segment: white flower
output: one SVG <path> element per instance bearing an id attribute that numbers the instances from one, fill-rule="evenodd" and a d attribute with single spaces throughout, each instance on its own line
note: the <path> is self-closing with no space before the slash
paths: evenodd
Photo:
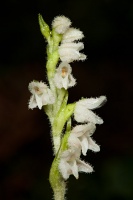
<path id="1" fill-rule="evenodd" d="M 89 164 L 84 162 L 85 161 L 80 160 L 80 153 L 81 153 L 79 149 L 75 149 L 76 148 L 72 149 L 69 149 L 63 152 L 60 159 L 59 166 L 59 170 L 65 180 L 68 179 L 71 174 L 73 174 L 77 180 L 79 176 L 78 173 L 79 172 L 84 172 L 89 173 L 93 171 L 93 169 Z"/>
<path id="2" fill-rule="evenodd" d="M 63 16 L 58 16 L 56 17 L 55 17 L 52 23 L 52 27 L 54 28 L 57 33 L 61 34 L 65 33 L 65 32 L 69 27 L 71 24 L 70 18 L 69 20 L 67 17 Z"/>
<path id="3" fill-rule="evenodd" d="M 75 60 L 84 60 L 86 59 L 86 55 L 82 53 L 78 52 L 84 48 L 84 44 L 80 42 L 76 43 L 72 42 L 70 43 L 62 43 L 59 47 L 59 54 L 61 61 L 67 62 L 69 63 L 74 61 Z"/>
<path id="4" fill-rule="evenodd" d="M 63 34 L 62 43 L 67 43 L 70 42 L 68 43 L 73 42 L 79 40 L 80 40 L 84 37 L 83 32 L 75 28 L 70 28 Z"/>
<path id="5" fill-rule="evenodd" d="M 71 146 L 76 146 L 78 147 L 80 143 L 81 146 L 83 155 L 85 156 L 88 149 L 92 150 L 92 151 L 96 152 L 100 151 L 100 147 L 94 142 L 90 136 L 93 134 L 96 128 L 95 124 L 91 123 L 87 123 L 89 124 L 79 125 L 75 126 L 72 130 L 70 136 L 68 140 L 68 144 Z"/>
<path id="6" fill-rule="evenodd" d="M 29 87 L 28 87 L 30 91 L 32 94 L 30 98 L 29 104 L 29 108 L 32 109 L 38 106 L 39 109 L 41 109 L 43 105 L 52 104 L 54 103 L 55 99 L 51 91 L 45 83 L 36 81 L 31 81 L 33 82 L 29 83 Z"/>
<path id="7" fill-rule="evenodd" d="M 99 98 L 95 98 L 83 99 L 77 102 L 76 105 L 74 113 L 74 117 L 77 122 L 83 122 L 81 123 L 87 122 L 91 122 L 95 124 L 102 124 L 103 122 L 103 120 L 93 112 L 91 110 L 101 107 L 106 101 L 106 97 L 104 96 L 100 96 Z"/>
<path id="8" fill-rule="evenodd" d="M 71 73 L 72 70 L 70 65 L 66 62 L 61 62 L 61 63 L 57 69 L 54 77 L 54 81 L 57 88 L 64 88 L 66 89 L 75 85 L 76 83 L 76 81 L 73 77 Z"/>

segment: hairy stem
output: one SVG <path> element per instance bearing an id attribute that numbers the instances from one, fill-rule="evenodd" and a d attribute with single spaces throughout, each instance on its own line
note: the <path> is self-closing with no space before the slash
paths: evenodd
<path id="1" fill-rule="evenodd" d="M 58 169 L 58 162 L 59 164 L 58 158 L 55 158 L 52 164 L 50 171 L 49 180 L 54 193 L 54 200 L 63 200 L 65 199 L 66 187 L 66 183 L 62 177 Z"/>

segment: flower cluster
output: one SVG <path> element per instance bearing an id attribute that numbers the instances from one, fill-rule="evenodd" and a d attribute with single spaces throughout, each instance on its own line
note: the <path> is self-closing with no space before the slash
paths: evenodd
<path id="1" fill-rule="evenodd" d="M 52 26 L 55 30 L 57 33 L 62 34 L 62 38 L 60 46 L 58 48 L 58 52 L 60 57 L 61 63 L 57 69 L 54 80 L 57 88 L 63 88 L 67 89 L 70 87 L 74 86 L 76 82 L 72 75 L 71 74 L 71 67 L 69 63 L 70 63 L 76 60 L 84 60 L 86 59 L 86 55 L 83 55 L 85 54 L 78 52 L 84 48 L 84 44 L 81 42 L 75 42 L 81 40 L 84 36 L 82 32 L 76 28 L 70 27 L 71 23 L 71 21 L 67 18 L 63 16 L 57 16 L 53 21 Z"/>
<path id="2" fill-rule="evenodd" d="M 59 47 L 59 53 L 61 61 L 64 62 L 70 63 L 76 60 L 84 60 L 86 59 L 86 55 L 83 55 L 85 54 L 78 52 L 84 48 L 84 44 L 81 42 L 75 42 L 81 40 L 84 36 L 82 32 L 76 28 L 70 27 L 71 23 L 69 19 L 63 16 L 60 16 L 55 18 L 52 24 L 55 29 L 58 33 L 62 33 L 63 35 L 62 42 L 61 40 L 61 45 Z"/>
<path id="3" fill-rule="evenodd" d="M 93 168 L 87 163 L 81 160 L 80 159 L 81 151 L 85 157 L 88 150 L 92 150 L 92 151 L 96 152 L 100 151 L 100 148 L 91 137 L 94 132 L 95 132 L 96 126 L 95 124 L 99 124 L 103 123 L 103 120 L 91 111 L 90 109 L 94 109 L 100 107 L 106 101 L 106 97 L 105 96 L 101 96 L 101 97 L 95 99 L 93 98 L 87 99 L 83 99 L 76 103 L 76 105 L 74 113 L 74 117 L 77 122 L 87 122 L 87 124 L 77 125 L 73 128 L 68 139 L 68 149 L 62 153 L 60 160 L 59 167 L 59 169 L 64 179 L 68 179 L 71 174 L 73 174 L 77 179 L 78 177 L 78 172 L 84 172 L 89 173 L 93 171 Z"/>
<path id="4" fill-rule="evenodd" d="M 74 61 L 82 61 L 86 59 L 86 55 L 80 52 L 80 51 L 84 49 L 84 45 L 81 41 L 84 36 L 82 32 L 78 29 L 71 27 L 71 21 L 67 17 L 63 16 L 59 16 L 55 17 L 52 23 L 52 27 L 51 31 L 50 28 L 43 19 L 39 13 L 39 19 L 40 29 L 42 34 L 45 38 L 47 42 L 47 54 L 46 71 L 47 75 L 48 85 L 41 81 L 33 81 L 29 83 L 29 91 L 31 92 L 31 96 L 29 101 L 28 106 L 31 109 L 38 107 L 41 110 L 43 106 L 45 112 L 49 119 L 51 127 L 51 132 L 53 147 L 53 152 L 55 156 L 51 167 L 50 172 L 49 180 L 54 193 L 55 200 L 64 199 L 66 183 L 65 182 L 69 177 L 70 175 L 74 175 L 77 180 L 79 176 L 79 172 L 91 173 L 93 170 L 92 166 L 81 159 L 81 154 L 86 157 L 88 149 L 94 152 L 100 151 L 99 145 L 93 140 L 92 136 L 96 129 L 96 124 L 102 124 L 103 120 L 97 115 L 93 111 L 93 110 L 102 106 L 106 101 L 106 96 L 101 96 L 98 98 L 83 98 L 77 102 L 72 103 L 68 104 L 68 93 L 67 89 L 76 85 L 76 81 L 72 74 L 72 69 L 70 64 Z M 72 128 L 71 122 L 72 116 L 77 123 L 76 126 Z"/>

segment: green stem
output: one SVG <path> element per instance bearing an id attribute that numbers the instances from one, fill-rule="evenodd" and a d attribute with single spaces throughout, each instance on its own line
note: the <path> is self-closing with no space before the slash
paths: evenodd
<path id="1" fill-rule="evenodd" d="M 54 193 L 54 200 L 63 200 L 65 199 L 66 183 L 62 177 L 58 169 L 58 167 L 59 159 L 57 158 L 55 158 L 52 164 L 50 171 L 49 180 Z"/>
<path id="2" fill-rule="evenodd" d="M 61 143 L 61 135 L 64 125 L 66 121 L 65 120 L 64 111 L 66 107 L 68 98 L 68 91 L 65 91 L 65 95 L 63 99 L 62 100 L 62 104 L 61 102 L 60 108 L 55 117 L 54 118 L 53 124 L 52 127 L 52 132 L 53 140 L 54 150 L 55 156 L 58 151 Z"/>
<path id="3" fill-rule="evenodd" d="M 55 116 L 55 118 L 52 129 L 53 140 L 54 146 L 54 150 L 56 156 L 57 151 L 58 152 L 61 142 L 62 131 L 64 127 L 64 126 L 69 118 L 70 118 L 73 113 L 75 107 L 75 103 L 71 104 L 68 104 L 65 109 L 60 110 L 57 116 L 56 118 Z"/>
<path id="4" fill-rule="evenodd" d="M 52 29 L 50 40 L 49 38 L 47 49 L 47 56 L 48 58 L 46 66 L 47 70 L 47 75 L 50 86 L 51 88 L 52 86 L 51 90 L 53 87 L 53 83 L 51 86 L 51 79 L 53 79 L 55 72 L 56 66 L 58 62 L 59 58 L 58 47 L 60 42 L 62 38 L 62 35 L 61 35 L 57 33 L 53 30 Z"/>

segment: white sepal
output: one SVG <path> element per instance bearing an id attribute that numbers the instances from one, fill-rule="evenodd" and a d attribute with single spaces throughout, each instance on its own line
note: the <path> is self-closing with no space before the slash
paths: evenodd
<path id="1" fill-rule="evenodd" d="M 91 122 L 95 124 L 102 124 L 103 122 L 103 120 L 93 112 L 91 110 L 98 108 L 103 105 L 106 101 L 106 97 L 105 96 L 101 96 L 101 97 L 94 99 L 96 98 L 84 99 L 83 99 L 77 102 L 76 105 L 74 113 L 74 117 L 77 122 L 81 122 L 83 123 L 87 122 Z"/>
<path id="2" fill-rule="evenodd" d="M 70 43 L 75 41 L 80 40 L 84 37 L 83 32 L 75 28 L 70 28 L 63 34 L 62 43 Z"/>
<path id="3" fill-rule="evenodd" d="M 62 43 L 59 47 L 59 53 L 61 61 L 69 63 L 74 61 L 75 60 L 84 60 L 86 59 L 86 55 L 82 53 L 78 52 L 84 48 L 84 44 L 81 42 L 76 43 L 72 42 L 70 43 Z"/>
<path id="4" fill-rule="evenodd" d="M 92 110 L 100 107 L 105 103 L 106 103 L 107 99 L 106 96 L 101 96 L 97 98 L 88 98 L 81 100 L 80 105 L 86 106 L 87 108 Z"/>
<path id="5" fill-rule="evenodd" d="M 58 16 L 56 17 L 55 17 L 52 23 L 52 28 L 54 28 L 56 32 L 60 34 L 64 34 L 66 30 L 70 27 L 71 23 L 70 19 L 66 18 L 68 17 L 62 16 Z"/>

